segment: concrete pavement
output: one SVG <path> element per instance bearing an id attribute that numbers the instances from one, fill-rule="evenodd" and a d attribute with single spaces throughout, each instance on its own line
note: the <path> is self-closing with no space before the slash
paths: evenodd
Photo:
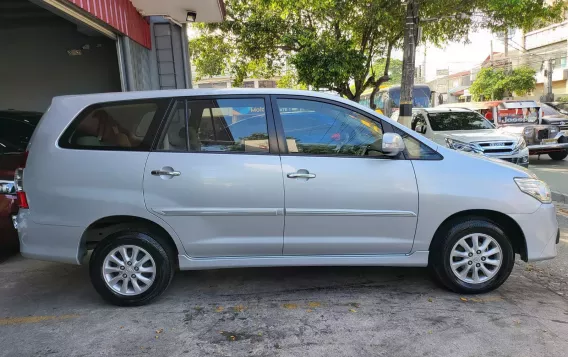
<path id="1" fill-rule="evenodd" d="M 247 269 L 182 272 L 178 274 L 169 290 L 152 305 L 135 308 L 117 308 L 104 303 L 90 286 L 87 268 L 15 258 L 0 264 L 0 356 L 304 356 L 465 356 L 566 356 L 568 344 L 568 211 L 558 217 L 562 229 L 559 257 L 551 261 L 528 264 L 519 261 L 508 281 L 499 289 L 489 294 L 465 297 L 449 292 L 434 284 L 425 269 L 379 268 L 343 268 L 339 267 Z"/>

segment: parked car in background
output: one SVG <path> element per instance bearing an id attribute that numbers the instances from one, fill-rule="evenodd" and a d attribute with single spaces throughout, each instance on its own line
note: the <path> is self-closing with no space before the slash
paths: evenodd
<path id="1" fill-rule="evenodd" d="M 33 112 L 26 112 L 10 110 L 0 111 L 0 256 L 5 256 L 17 252 L 19 246 L 17 232 L 13 227 L 12 218 L 17 212 L 16 193 L 14 185 L 14 179 L 15 169 L 21 165 L 26 147 L 37 124 L 42 114 Z"/>
<path id="2" fill-rule="evenodd" d="M 568 102 L 547 102 L 543 104 L 545 104 L 553 108 L 562 114 L 567 115 L 568 115 Z"/>
<path id="3" fill-rule="evenodd" d="M 542 113 L 542 124 L 548 124 L 558 126 L 560 130 L 566 138 L 568 135 L 568 103 L 538 103 L 541 107 Z"/>
<path id="4" fill-rule="evenodd" d="M 460 108 L 415 108 L 411 119 L 407 122 L 400 122 L 398 112 L 393 114 L 392 119 L 398 121 L 403 125 L 421 134 L 439 144 L 456 150 L 480 154 L 490 157 L 504 160 L 525 167 L 529 166 L 529 151 L 523 138 L 518 136 L 498 129 L 480 114 L 472 110 Z"/>
<path id="5" fill-rule="evenodd" d="M 499 287 L 510 275 L 516 253 L 526 262 L 554 258 L 560 234 L 549 187 L 528 171 L 494 159 L 448 149 L 365 107 L 339 97 L 311 91 L 253 89 L 201 90 L 197 89 L 96 94 L 55 98 L 38 126 L 27 151 L 27 159 L 16 172 L 15 181 L 20 207 L 16 222 L 24 257 L 76 264 L 86 263 L 87 251 L 92 250 L 88 264 L 93 285 L 102 297 L 116 305 L 140 305 L 153 300 L 168 287 L 175 270 L 245 267 L 352 265 L 363 266 L 430 266 L 436 278 L 450 290 L 461 293 L 483 293 Z"/>
<path id="6" fill-rule="evenodd" d="M 519 101 L 506 101 L 474 102 L 446 104 L 438 107 L 455 108 L 465 108 L 477 111 L 484 115 L 488 119 L 493 121 L 497 128 L 502 128 L 503 130 L 523 137 L 529 149 L 530 155 L 539 155 L 548 154 L 552 160 L 560 161 L 568 156 L 568 136 L 558 124 L 543 117 L 541 108 L 535 101 L 529 100 L 523 100 Z"/>

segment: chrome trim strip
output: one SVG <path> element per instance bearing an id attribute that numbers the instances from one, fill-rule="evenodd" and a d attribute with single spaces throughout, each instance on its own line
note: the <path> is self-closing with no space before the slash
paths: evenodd
<path id="1" fill-rule="evenodd" d="M 158 214 L 166 216 L 279 216 L 284 215 L 284 208 L 207 208 L 203 209 L 201 208 L 181 208 L 169 209 L 163 208 L 157 209 L 153 208 L 152 211 Z"/>
<path id="2" fill-rule="evenodd" d="M 286 215 L 295 216 L 376 216 L 399 217 L 417 217 L 416 213 L 409 211 L 383 210 L 365 210 L 343 209 L 306 209 L 292 208 L 288 208 L 284 211 Z"/>

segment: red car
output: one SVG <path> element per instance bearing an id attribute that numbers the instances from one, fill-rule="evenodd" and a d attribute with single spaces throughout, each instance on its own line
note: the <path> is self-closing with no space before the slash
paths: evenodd
<path id="1" fill-rule="evenodd" d="M 16 194 L 14 186 L 14 172 L 16 168 L 20 166 L 24 158 L 24 152 L 34 130 L 37 125 L 42 114 L 34 112 L 25 112 L 8 110 L 6 111 L 0 111 L 0 258 L 16 253 L 19 249 L 19 245 L 18 236 L 12 222 L 12 216 L 17 213 L 17 209 Z"/>

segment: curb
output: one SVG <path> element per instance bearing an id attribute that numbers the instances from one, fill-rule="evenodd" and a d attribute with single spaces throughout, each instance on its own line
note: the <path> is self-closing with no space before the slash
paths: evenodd
<path id="1" fill-rule="evenodd" d="M 568 194 L 559 193 L 559 192 L 552 191 L 552 200 L 556 202 L 561 203 L 568 204 Z"/>

